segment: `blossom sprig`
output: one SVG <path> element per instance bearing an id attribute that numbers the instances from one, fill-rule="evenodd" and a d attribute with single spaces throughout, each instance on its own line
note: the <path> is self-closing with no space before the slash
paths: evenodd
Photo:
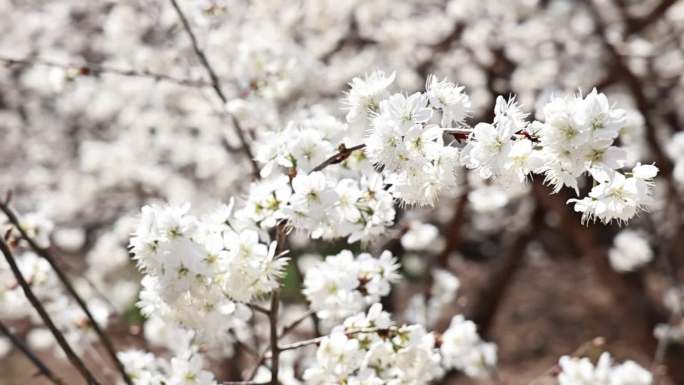
<path id="1" fill-rule="evenodd" d="M 225 321 L 232 319 L 236 322 L 245 321 L 251 313 L 244 304 L 277 288 L 288 258 L 276 255 L 276 242 L 262 241 L 258 229 L 243 226 L 232 217 L 232 206 L 223 206 L 215 212 L 201 219 L 189 214 L 190 205 L 170 207 L 147 206 L 143 208 L 141 218 L 130 244 L 139 267 L 143 275 L 139 306 L 145 315 L 154 315 L 202 333 L 225 335 L 225 329 L 232 323 Z"/>
<path id="2" fill-rule="evenodd" d="M 192 384 L 195 385 L 216 385 L 217 383 L 212 372 L 204 369 L 203 357 L 191 349 L 187 349 L 169 360 L 156 356 L 151 353 L 138 350 L 130 350 L 118 353 L 118 357 L 123 363 L 127 372 L 136 385 L 150 385 L 157 384 L 180 385 Z"/>
<path id="3" fill-rule="evenodd" d="M 482 376 L 488 374 L 496 362 L 496 349 L 492 344 L 483 345 L 472 325 L 459 318 L 455 318 L 450 327 L 441 338 L 425 330 L 423 326 L 417 324 L 397 326 L 391 319 L 390 314 L 382 310 L 381 304 L 375 304 L 365 313 L 360 313 L 347 319 L 327 336 L 322 338 L 316 353 L 316 363 L 304 372 L 304 380 L 312 384 L 349 383 L 403 383 L 426 384 L 443 376 L 447 369 L 459 369 L 472 376 Z"/>
<path id="4" fill-rule="evenodd" d="M 304 294 L 321 321 L 329 327 L 337 324 L 346 318 L 363 310 L 369 305 L 379 302 L 381 298 L 389 294 L 392 284 L 397 282 L 400 277 L 398 273 L 399 266 L 396 260 L 389 251 L 384 251 L 377 259 L 368 253 L 362 253 L 356 256 L 349 250 L 344 250 L 336 255 L 330 256 L 306 270 L 304 278 Z"/>
<path id="5" fill-rule="evenodd" d="M 636 124 L 636 116 L 611 105 L 606 96 L 594 89 L 586 96 L 553 97 L 543 108 L 543 121 L 528 121 L 528 115 L 512 96 L 507 100 L 500 96 L 496 100 L 492 123 L 478 122 L 472 129 L 452 128 L 464 124 L 470 103 L 462 87 L 430 77 L 424 93 L 418 92 L 409 95 L 379 91 L 378 84 L 386 88 L 391 84 L 392 76 L 384 82 L 377 82 L 383 75 L 379 73 L 366 79 L 355 79 L 351 86 L 373 94 L 367 98 L 350 97 L 358 93 L 350 91 L 347 102 L 351 111 L 356 111 L 368 100 L 374 100 L 366 113 L 368 130 L 365 152 L 371 162 L 380 169 L 388 184 L 393 197 L 407 204 L 434 205 L 441 192 L 459 186 L 457 167 L 461 164 L 475 171 L 483 178 L 505 186 L 525 182 L 534 174 L 542 174 L 555 193 L 564 187 L 569 187 L 579 194 L 579 180 L 585 175 L 591 176 L 597 183 L 586 198 L 572 199 L 568 203 L 575 203 L 575 210 L 582 212 L 584 221 L 598 219 L 605 223 L 615 220 L 623 222 L 631 218 L 650 203 L 654 178 L 659 170 L 654 165 L 633 167 L 631 175 L 620 171 L 628 162 L 626 150 L 614 144 L 622 128 Z M 455 142 L 445 142 L 446 135 L 455 133 L 459 137 L 466 135 L 464 147 L 459 151 Z"/>

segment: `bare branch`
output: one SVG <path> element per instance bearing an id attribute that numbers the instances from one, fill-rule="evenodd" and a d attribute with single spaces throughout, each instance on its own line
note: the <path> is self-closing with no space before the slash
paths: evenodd
<path id="1" fill-rule="evenodd" d="M 315 311 L 311 310 L 303 314 L 291 323 L 289 325 L 285 326 L 282 332 L 279 336 L 280 340 L 292 331 L 300 324 L 307 319 L 311 317 L 315 314 Z"/>
<path id="2" fill-rule="evenodd" d="M 56 326 L 38 299 L 32 291 L 30 285 L 23 276 L 9 247 L 5 241 L 0 238 L 0 249 L 4 255 L 9 266 L 18 283 L 21 287 L 26 297 L 37 312 L 44 323 L 51 332 L 71 363 L 80 373 L 89 385 L 99 385 L 99 383 L 84 363 L 76 354 L 70 346 L 62 332 Z"/>
<path id="3" fill-rule="evenodd" d="M 361 144 L 347 148 L 343 143 L 338 146 L 338 152 L 327 159 L 312 169 L 311 172 L 321 171 L 328 166 L 333 164 L 337 164 L 342 162 L 348 158 L 354 151 L 363 149 L 367 146 L 365 144 Z"/>
<path id="4" fill-rule="evenodd" d="M 215 71 L 211 65 L 204 51 L 199 46 L 197 39 L 187 18 L 176 0 L 170 0 L 170 1 L 178 16 L 186 33 L 190 40 L 194 51 L 200 62 L 205 69 L 209 76 L 211 81 L 211 85 L 216 94 L 225 106 L 228 100 L 223 91 L 218 77 Z M 259 169 L 248 142 L 237 119 L 233 114 L 229 114 L 237 136 L 241 143 L 242 149 L 245 153 L 251 163 L 253 176 L 259 178 Z"/>
<path id="5" fill-rule="evenodd" d="M 272 293 L 271 304 L 269 316 L 270 336 L 271 368 L 271 385 L 278 385 L 279 365 L 279 356 L 280 350 L 278 344 L 278 322 L 280 301 L 279 288 L 275 288 Z M 279 255 L 285 251 L 287 239 L 287 235 L 286 222 L 282 221 L 276 225 L 276 240 L 277 244 L 276 249 L 276 255 Z"/>
<path id="6" fill-rule="evenodd" d="M 11 332 L 7 326 L 0 321 L 0 330 L 13 344 L 19 350 L 36 366 L 40 373 L 56 385 L 65 385 L 64 381 L 53 373 L 46 365 L 27 345 Z"/>
<path id="7" fill-rule="evenodd" d="M 98 336 L 102 343 L 127 385 L 133 385 L 132 381 L 126 372 L 124 366 L 119 359 L 116 353 L 116 350 L 111 340 L 98 323 L 92 314 L 86 303 L 76 290 L 68 277 L 58 265 L 54 256 L 46 249 L 37 244 L 35 240 L 30 237 L 22 226 L 20 221 L 15 213 L 4 203 L 0 203 L 0 209 L 19 232 L 21 236 L 29 245 L 34 252 L 46 260 L 54 270 L 59 279 L 87 317 L 93 329 Z"/>
<path id="8" fill-rule="evenodd" d="M 8 66 L 13 66 L 17 65 L 26 67 L 33 66 L 39 66 L 62 69 L 66 71 L 74 71 L 75 75 L 96 77 L 104 74 L 108 74 L 127 77 L 134 77 L 151 79 L 157 81 L 163 81 L 183 86 L 196 88 L 207 87 L 211 87 L 212 84 L 203 80 L 196 80 L 176 78 L 169 75 L 146 70 L 139 71 L 131 69 L 124 69 L 100 65 L 92 63 L 76 64 L 66 64 L 42 58 L 11 58 L 0 54 L 0 62 L 4 63 Z"/>

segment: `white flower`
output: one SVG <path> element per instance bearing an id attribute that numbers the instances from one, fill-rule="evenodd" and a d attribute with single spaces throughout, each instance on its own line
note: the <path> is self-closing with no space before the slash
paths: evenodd
<path id="1" fill-rule="evenodd" d="M 427 96 L 418 92 L 408 96 L 399 93 L 391 96 L 380 105 L 381 110 L 381 114 L 386 114 L 389 118 L 396 126 L 400 134 L 406 133 L 408 129 L 418 124 L 427 122 L 432 117 L 432 110 L 427 107 Z"/>
<path id="2" fill-rule="evenodd" d="M 367 75 L 362 79 L 356 76 L 350 83 L 351 87 L 345 99 L 346 106 L 349 111 L 346 117 L 347 121 L 351 122 L 361 118 L 365 118 L 368 112 L 376 111 L 379 107 L 380 101 L 385 97 L 388 87 L 395 81 L 395 74 L 394 72 L 388 76 L 383 72 L 377 71 Z"/>
<path id="3" fill-rule="evenodd" d="M 445 79 L 440 81 L 436 76 L 429 75 L 427 79 L 426 86 L 427 96 L 432 107 L 442 110 L 442 118 L 440 124 L 444 127 L 451 127 L 454 125 L 458 125 L 463 122 L 470 110 L 471 104 L 470 98 L 464 92 L 464 87 L 457 86 Z"/>
<path id="4" fill-rule="evenodd" d="M 275 242 L 262 242 L 258 229 L 249 225 L 238 227 L 230 206 L 222 206 L 210 216 L 200 219 L 188 214 L 189 205 L 179 207 L 165 207 L 147 206 L 143 208 L 141 220 L 131 240 L 131 247 L 143 275 L 139 306 L 145 315 L 153 316 L 196 330 L 202 338 L 213 336 L 227 336 L 226 331 L 234 322 L 240 322 L 250 315 L 233 301 L 249 302 L 252 298 L 269 292 L 277 287 L 288 258 L 275 258 Z"/>
<path id="5" fill-rule="evenodd" d="M 652 374 L 633 361 L 627 361 L 618 365 L 614 365 L 609 353 L 603 352 L 595 366 L 588 358 L 578 358 L 566 356 L 561 357 L 559 361 L 559 365 L 562 371 L 558 376 L 559 385 L 651 385 L 653 378 Z"/>
<path id="6" fill-rule="evenodd" d="M 652 190 L 653 184 L 652 179 L 657 174 L 657 170 L 654 166 L 637 164 L 632 170 L 632 176 L 628 177 L 618 172 L 614 172 L 605 176 L 605 180 L 600 181 L 590 192 L 588 197 L 581 199 L 571 199 L 567 202 L 575 202 L 575 211 L 583 213 L 582 217 L 584 222 L 599 219 L 604 223 L 608 223 L 614 220 L 624 223 L 652 202 Z"/>
<path id="7" fill-rule="evenodd" d="M 389 294 L 391 284 L 397 282 L 400 277 L 397 272 L 399 266 L 395 258 L 387 251 L 383 252 L 379 258 L 375 258 L 366 253 L 361 254 L 355 258 L 351 251 L 344 250 L 336 255 L 326 257 L 324 261 L 313 266 L 306 271 L 304 278 L 304 294 L 319 317 L 327 325 L 331 326 L 377 302 L 384 296 Z"/>
<path id="8" fill-rule="evenodd" d="M 193 354 L 187 354 L 183 357 L 176 357 L 171 360 L 171 369 L 168 381 L 166 382 L 170 385 L 215 385 L 216 382 L 212 373 L 202 369 L 202 361 L 200 356 Z"/>
<path id="9" fill-rule="evenodd" d="M 496 345 L 482 341 L 476 329 L 476 325 L 471 321 L 466 320 L 463 316 L 459 315 L 452 319 L 449 327 L 442 336 L 442 342 L 440 347 L 440 351 L 442 355 L 442 364 L 447 368 L 455 368 L 460 370 L 471 376 L 478 377 L 487 376 L 496 364 Z"/>
<path id="10" fill-rule="evenodd" d="M 317 351 L 315 364 L 304 372 L 304 378 L 308 384 L 331 384 L 336 383 L 361 384 L 426 384 L 442 375 L 439 354 L 434 347 L 435 343 L 433 335 L 427 332 L 422 326 L 416 325 L 394 326 L 388 313 L 383 311 L 380 304 L 374 304 L 367 313 L 361 313 L 347 319 L 342 326 L 335 328 L 331 334 L 323 339 Z"/>
<path id="11" fill-rule="evenodd" d="M 489 178 L 500 173 L 507 161 L 512 144 L 512 136 L 515 132 L 512 125 L 507 123 L 498 125 L 494 125 L 486 123 L 478 123 L 474 128 L 469 138 L 468 143 L 462 153 L 462 159 L 467 168 L 478 169 L 479 173 L 482 178 Z"/>
<path id="12" fill-rule="evenodd" d="M 407 250 L 433 250 L 437 240 L 439 239 L 439 229 L 434 225 L 427 223 L 412 223 L 407 232 L 402 236 L 401 241 L 402 246 Z"/>
<path id="13" fill-rule="evenodd" d="M 637 232 L 629 230 L 623 230 L 614 238 L 614 246 L 609 252 L 609 259 L 612 267 L 619 272 L 632 271 L 651 261 L 653 257 L 653 252 L 647 241 Z"/>

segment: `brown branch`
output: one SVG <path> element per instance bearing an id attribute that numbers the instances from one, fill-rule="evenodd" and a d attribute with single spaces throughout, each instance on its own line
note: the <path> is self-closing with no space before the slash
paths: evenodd
<path id="1" fill-rule="evenodd" d="M 548 190 L 539 183 L 533 183 L 532 188 L 533 195 L 541 206 L 548 212 L 555 212 L 560 218 L 559 225 L 562 232 L 576 246 L 577 252 L 588 260 L 598 277 L 610 292 L 614 300 L 628 314 L 635 317 L 639 324 L 639 330 L 634 334 L 638 338 L 642 348 L 647 350 L 655 346 L 652 334 L 653 326 L 667 318 L 654 305 L 646 294 L 642 277 L 637 274 L 619 274 L 612 269 L 608 260 L 606 247 L 599 242 L 594 232 L 580 224 L 579 216 L 573 214 L 565 204 L 566 197 L 561 193 L 557 195 L 549 195 Z"/>
<path id="2" fill-rule="evenodd" d="M 288 325 L 284 327 L 282 333 L 278 336 L 280 340 L 292 331 L 300 324 L 307 319 L 313 316 L 316 313 L 312 310 L 303 314 Z"/>
<path id="3" fill-rule="evenodd" d="M 506 249 L 507 253 L 494 261 L 494 265 L 492 269 L 488 274 L 487 284 L 478 292 L 477 297 L 473 302 L 474 306 L 468 309 L 466 317 L 476 323 L 482 336 L 486 336 L 504 299 L 507 288 L 509 288 L 514 279 L 516 273 L 522 265 L 529 244 L 533 239 L 543 219 L 543 212 L 538 207 L 533 214 L 532 223 L 512 240 Z"/>
<path id="4" fill-rule="evenodd" d="M 47 366 L 27 345 L 11 332 L 7 326 L 0 321 L 0 330 L 12 343 L 19 350 L 34 364 L 41 374 L 51 381 L 54 385 L 65 385 L 64 381 L 53 373 Z"/>
<path id="5" fill-rule="evenodd" d="M 664 0 L 659 2 L 657 6 L 644 16 L 640 18 L 627 20 L 628 24 L 627 25 L 626 34 L 631 35 L 639 33 L 661 18 L 678 0 Z"/>
<path id="6" fill-rule="evenodd" d="M 637 108 L 644 117 L 646 129 L 646 139 L 650 149 L 654 156 L 662 175 L 668 178 L 673 169 L 673 165 L 663 150 L 657 137 L 656 128 L 649 114 L 652 108 L 652 104 L 644 92 L 642 83 L 638 77 L 630 68 L 624 60 L 624 58 L 607 38 L 607 29 L 606 24 L 601 15 L 593 0 L 584 0 L 596 26 L 596 31 L 602 42 L 614 67 L 614 71 L 611 71 L 612 75 L 622 79 L 635 100 Z"/>
<path id="7" fill-rule="evenodd" d="M 19 232 L 21 236 L 29 245 L 33 251 L 48 262 L 61 282 L 88 318 L 93 329 L 98 336 L 104 347 L 120 373 L 126 384 L 133 385 L 132 381 L 126 372 L 123 364 L 119 359 L 116 353 L 116 350 L 111 340 L 98 323 L 92 314 L 83 298 L 78 294 L 71 281 L 56 262 L 56 258 L 46 249 L 37 244 L 34 239 L 27 234 L 16 214 L 4 203 L 0 203 L 0 209 Z"/>
<path id="8" fill-rule="evenodd" d="M 278 345 L 278 326 L 280 299 L 279 288 L 275 288 L 272 293 L 271 300 L 271 305 L 269 315 L 270 343 L 271 361 L 271 385 L 278 385 L 279 365 L 279 357 L 280 349 Z M 287 230 L 285 221 L 280 221 L 276 227 L 276 255 L 280 255 L 285 251 L 287 239 Z"/>
<path id="9" fill-rule="evenodd" d="M 126 77 L 134 77 L 151 79 L 157 81 L 163 81 L 183 86 L 196 88 L 203 87 L 210 87 L 211 83 L 201 80 L 196 80 L 176 78 L 169 75 L 146 70 L 139 71 L 132 69 L 124 69 L 100 65 L 94 63 L 74 64 L 66 64 L 42 58 L 13 58 L 5 56 L 0 56 L 0 62 L 4 63 L 9 67 L 18 65 L 26 67 L 31 66 L 39 66 L 62 69 L 66 71 L 75 71 L 75 75 L 84 76 L 97 77 L 104 74 L 108 74 Z"/>
<path id="10" fill-rule="evenodd" d="M 321 61 L 326 64 L 329 64 L 333 56 L 344 49 L 347 46 L 353 46 L 358 48 L 362 48 L 368 45 L 374 45 L 379 43 L 375 40 L 364 37 L 360 34 L 356 17 L 352 14 L 348 32 L 336 42 L 334 46 L 320 57 Z"/>
<path id="11" fill-rule="evenodd" d="M 289 344 L 280 346 L 280 351 L 292 350 L 320 343 L 320 342 L 329 337 L 328 335 L 324 336 L 318 337 L 312 339 L 304 340 Z M 375 328 L 352 330 L 344 333 L 348 337 L 359 334 L 378 333 L 390 333 L 397 330 L 393 327 L 388 328 Z"/>
<path id="12" fill-rule="evenodd" d="M 29 284 L 23 276 L 9 247 L 3 239 L 0 239 L 0 251 L 2 251 L 9 266 L 18 283 L 21 287 L 26 297 L 37 312 L 46 326 L 51 332 L 58 344 L 62 349 L 70 362 L 81 374 L 88 384 L 93 385 L 99 385 L 99 383 L 84 363 L 76 354 L 71 347 L 63 334 L 56 326 L 48 314 L 43 306 L 33 292 Z"/>
<path id="13" fill-rule="evenodd" d="M 363 149 L 367 146 L 365 144 L 361 144 L 357 145 L 347 148 L 343 143 L 338 146 L 338 152 L 327 159 L 320 164 L 313 168 L 309 173 L 320 171 L 331 165 L 340 163 L 347 159 L 354 151 Z"/>
<path id="14" fill-rule="evenodd" d="M 211 65 L 204 51 L 199 46 L 197 39 L 187 18 L 176 0 L 170 0 L 170 1 L 178 16 L 184 29 L 190 40 L 195 54 L 210 77 L 211 82 L 211 86 L 224 105 L 229 102 L 223 91 L 218 77 L 215 71 Z M 249 160 L 252 167 L 252 173 L 255 178 L 259 178 L 259 168 L 253 155 L 251 148 L 244 135 L 242 128 L 237 119 L 233 114 L 229 114 L 236 134 L 241 143 L 242 149 Z"/>

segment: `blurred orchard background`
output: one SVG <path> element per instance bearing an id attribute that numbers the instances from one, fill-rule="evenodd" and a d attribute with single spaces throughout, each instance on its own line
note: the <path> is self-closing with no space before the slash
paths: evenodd
<path id="1" fill-rule="evenodd" d="M 551 95 L 599 90 L 631 114 L 634 123 L 621 131 L 619 140 L 634 160 L 658 164 L 654 206 L 625 225 L 583 224 L 565 201 L 574 195 L 568 189 L 552 195 L 541 179 L 506 189 L 464 173 L 460 190 L 441 198 L 436 207 L 399 210 L 397 225 L 378 240 L 401 261 L 403 279 L 382 302 L 398 319 L 415 321 L 422 294 L 442 297 L 428 313 L 437 329 L 458 312 L 475 322 L 482 337 L 498 345 L 498 376 L 505 384 L 553 383 L 557 357 L 600 343 L 618 359 L 631 358 L 653 372 L 660 384 L 684 384 L 684 327 L 680 297 L 684 240 L 684 1 L 669 0 L 409 0 L 260 0 L 179 0 L 200 49 L 211 63 L 234 120 L 228 117 L 176 11 L 168 0 L 0 0 L 0 194 L 12 190 L 11 203 L 34 236 L 48 246 L 119 348 L 142 348 L 163 355 L 178 336 L 145 319 L 135 307 L 141 279 L 126 248 L 141 206 L 155 202 L 190 203 L 200 211 L 232 197 L 247 196 L 252 162 L 239 149 L 242 141 L 257 142 L 266 132 L 324 109 L 342 122 L 345 114 L 341 100 L 352 78 L 377 70 L 396 73 L 396 85 L 409 92 L 422 89 L 430 73 L 463 85 L 473 104 L 468 122 L 492 121 L 495 96 L 514 94 L 532 118 Z M 11 297 L 17 286 L 6 266 L 0 264 L 0 319 L 71 385 L 81 381 L 41 323 L 29 316 L 25 300 Z M 58 291 L 49 308 L 87 363 L 110 384 L 120 381 L 97 338 L 79 337 L 88 320 L 66 303 L 67 293 Z M 342 242 L 306 242 L 295 234 L 291 238 L 293 265 L 287 270 L 282 295 L 291 320 L 306 307 L 298 272 L 319 255 L 336 254 Z M 48 384 L 7 338 L 0 337 L 0 385 Z M 253 359 L 235 344 L 209 360 L 217 379 L 234 379 Z M 443 288 L 431 288 L 434 269 L 451 272 Z M 444 378 L 443 384 L 492 383 L 457 375 Z M 237 121 L 245 137 L 236 136 Z"/>

